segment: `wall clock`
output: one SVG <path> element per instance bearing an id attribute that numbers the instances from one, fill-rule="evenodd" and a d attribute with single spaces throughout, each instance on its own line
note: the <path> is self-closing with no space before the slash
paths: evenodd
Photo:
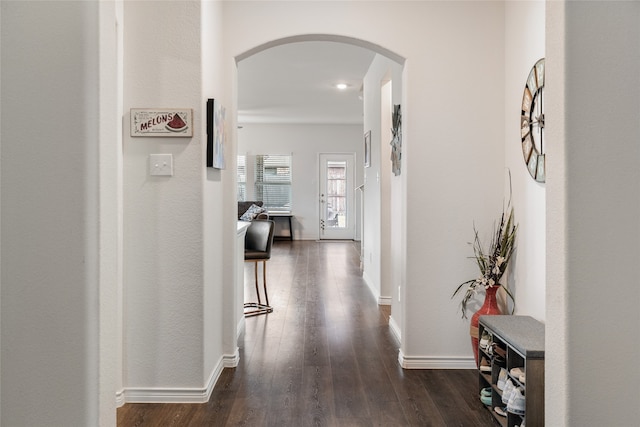
<path id="1" fill-rule="evenodd" d="M 544 183 L 546 178 L 546 169 L 544 147 L 544 129 L 545 125 L 544 108 L 544 102 L 543 98 L 545 78 L 545 66 L 544 57 L 536 62 L 529 74 L 524 90 L 521 111 L 521 141 L 524 160 L 530 175 L 538 182 Z"/>

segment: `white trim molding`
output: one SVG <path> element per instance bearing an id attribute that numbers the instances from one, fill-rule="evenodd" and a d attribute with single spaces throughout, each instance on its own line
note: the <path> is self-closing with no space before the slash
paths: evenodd
<path id="1" fill-rule="evenodd" d="M 205 387 L 201 388 L 126 388 L 116 394 L 116 403 L 123 402 L 119 406 L 125 403 L 205 403 L 209 401 L 212 392 L 224 368 L 233 367 L 237 367 L 239 360 L 239 351 L 236 347 L 235 354 L 227 355 L 222 356 L 211 373 Z"/>
<path id="2" fill-rule="evenodd" d="M 405 356 L 400 348 L 398 356 L 398 361 L 403 369 L 477 369 L 475 362 L 473 357 L 445 356 L 446 357 L 428 356 Z"/>
<path id="3" fill-rule="evenodd" d="M 116 392 L 116 407 L 118 408 L 123 406 L 126 402 L 125 400 L 124 389 L 122 389 Z"/>
<path id="4" fill-rule="evenodd" d="M 239 352 L 239 348 L 237 347 L 236 346 L 234 354 L 228 355 L 224 355 L 223 358 L 223 367 L 226 368 L 233 368 L 237 367 L 240 359 Z M 216 382 L 221 373 L 221 371 L 217 374 L 216 380 Z"/>
<path id="5" fill-rule="evenodd" d="M 388 306 L 392 305 L 392 298 L 389 296 L 379 296 L 378 299 L 378 305 Z"/>
<path id="6" fill-rule="evenodd" d="M 125 391 L 125 399 L 126 403 L 205 403 L 209 400 L 210 392 L 207 388 L 145 388 L 127 388 Z"/>

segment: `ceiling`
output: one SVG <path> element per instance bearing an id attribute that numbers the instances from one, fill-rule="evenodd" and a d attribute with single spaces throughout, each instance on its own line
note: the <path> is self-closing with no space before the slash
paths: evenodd
<path id="1" fill-rule="evenodd" d="M 238 124 L 265 123 L 344 124 L 359 124 L 363 123 L 362 81 L 375 55 L 373 51 L 363 48 L 342 43 L 321 41 L 291 43 L 267 49 L 238 62 Z M 345 83 L 349 85 L 347 89 L 342 91 L 335 88 L 336 83 Z"/>

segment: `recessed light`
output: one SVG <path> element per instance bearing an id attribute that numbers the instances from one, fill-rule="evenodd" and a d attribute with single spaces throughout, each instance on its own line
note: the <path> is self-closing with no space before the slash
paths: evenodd
<path id="1" fill-rule="evenodd" d="M 334 86 L 339 90 L 346 90 L 348 88 L 348 84 L 344 83 L 339 83 Z"/>

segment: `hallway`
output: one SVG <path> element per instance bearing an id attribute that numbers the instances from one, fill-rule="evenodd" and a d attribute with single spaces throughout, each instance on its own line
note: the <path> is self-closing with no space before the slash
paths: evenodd
<path id="1" fill-rule="evenodd" d="M 216 385 L 209 402 L 205 404 L 127 404 L 118 410 L 118 426 L 375 426 L 493 426 L 493 419 L 476 397 L 477 377 L 474 370 L 402 370 L 397 362 L 398 345 L 388 326 L 388 310 L 377 306 L 360 275 L 358 242 L 276 241 L 272 258 L 267 264 L 269 295 L 274 312 L 266 316 L 247 318 L 244 336 L 240 340 L 240 363 L 236 369 L 225 369 Z M 247 263 L 245 270 L 245 300 L 251 300 L 254 293 L 252 265 Z"/>

